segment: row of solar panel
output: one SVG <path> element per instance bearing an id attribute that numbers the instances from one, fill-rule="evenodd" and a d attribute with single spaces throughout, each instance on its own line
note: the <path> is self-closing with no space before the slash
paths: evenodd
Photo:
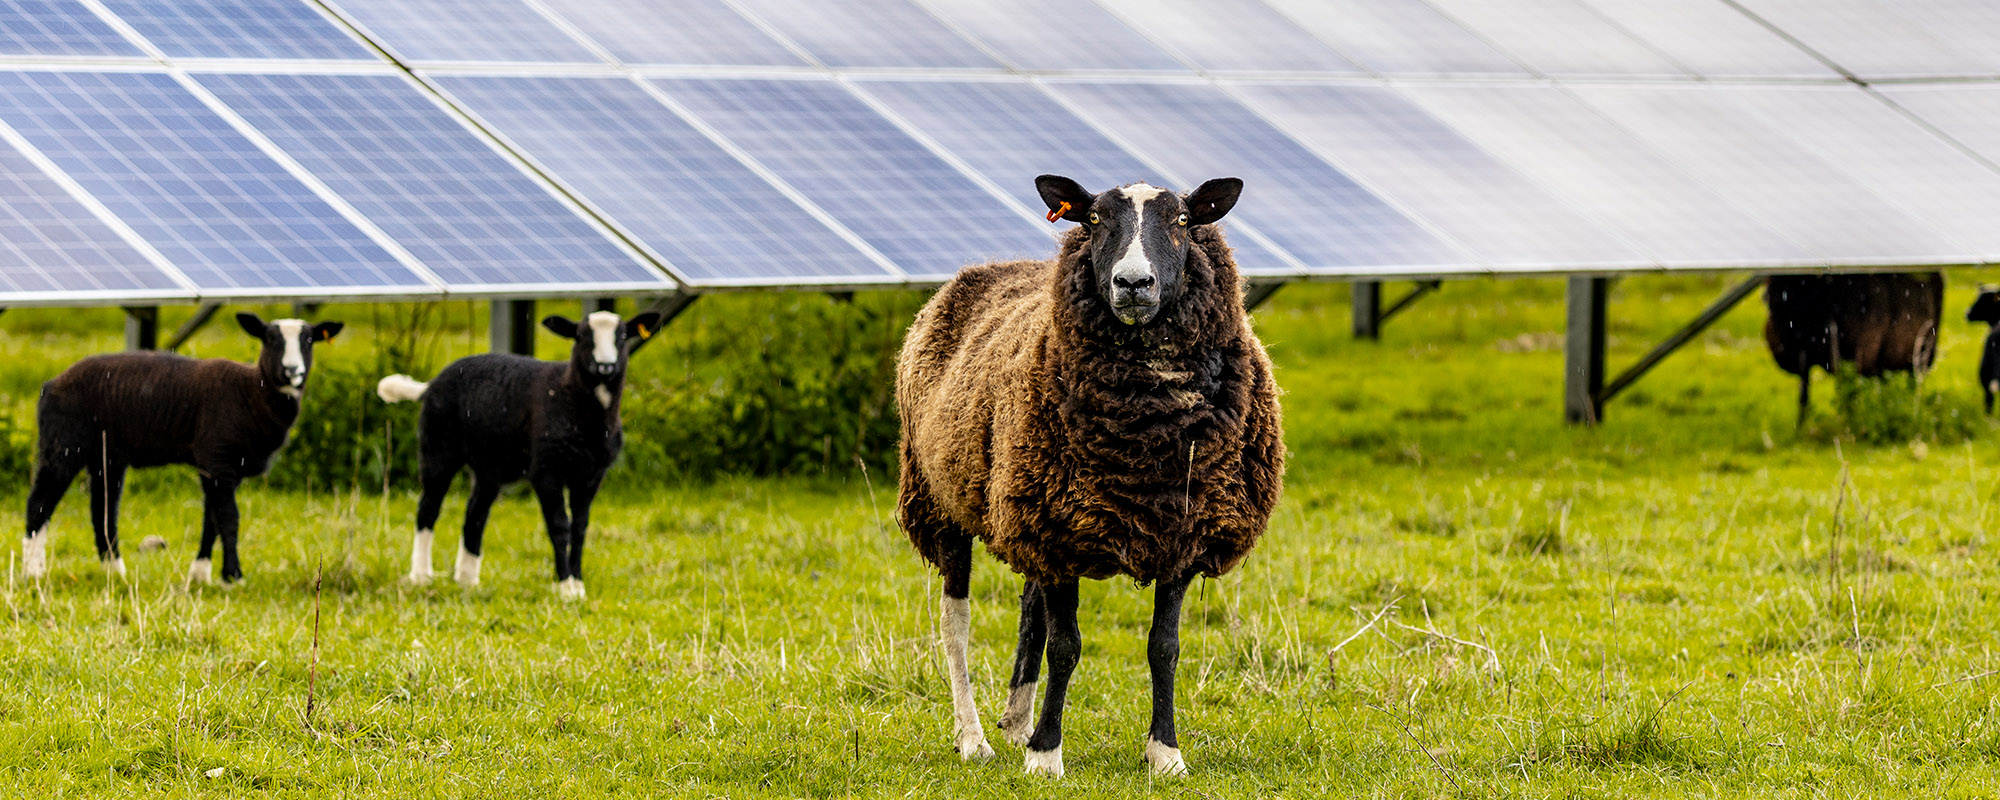
<path id="1" fill-rule="evenodd" d="M 1402 0 L 638 0 L 340 0 L 328 4 L 405 63 L 496 62 L 702 66 L 961 69 L 1310 72 L 1344 74 L 1614 75 L 1687 77 L 1838 78 L 1841 71 L 1867 78 L 2000 76 L 2000 5 L 1984 0 Z M 306 0 L 96 0 L 172 58 L 374 59 L 378 56 Z M 74 0 L 0 0 L 0 53 L 74 56 L 144 56 L 143 52 Z"/>

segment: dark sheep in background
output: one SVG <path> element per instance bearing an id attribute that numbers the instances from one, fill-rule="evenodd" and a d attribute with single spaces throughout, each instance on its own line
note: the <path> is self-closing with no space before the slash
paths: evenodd
<path id="1" fill-rule="evenodd" d="M 1837 362 L 1852 363 L 1861 377 L 1876 377 L 1888 372 L 1926 373 L 1934 360 L 1945 280 L 1939 272 L 1831 275 L 1788 275 L 1767 277 L 1765 299 L 1769 312 L 1764 335 L 1774 358 L 1782 369 L 1800 378 L 1798 423 L 1803 425 L 1809 406 L 1810 370 L 1815 366 L 1833 373 Z"/>
<path id="2" fill-rule="evenodd" d="M 450 364 L 428 385 L 399 374 L 386 377 L 378 383 L 378 395 L 388 403 L 422 400 L 419 428 L 422 492 L 419 503 L 409 579 L 418 585 L 430 581 L 433 531 L 444 497 L 457 475 L 469 465 L 474 473 L 454 577 L 467 588 L 478 584 L 484 529 L 490 508 L 503 486 L 526 476 L 539 499 L 553 552 L 558 595 L 567 600 L 584 599 L 581 560 L 590 507 L 603 477 L 622 447 L 620 404 L 630 350 L 658 330 L 660 315 L 647 312 L 622 325 L 617 314 L 599 311 L 587 315 L 584 332 L 575 321 L 559 316 L 546 317 L 542 324 L 557 335 L 575 341 L 568 362 L 546 362 L 520 355 L 490 354 L 467 357 Z"/>
<path id="3" fill-rule="evenodd" d="M 2000 393 L 2000 286 L 1983 285 L 1977 298 L 1967 313 L 1968 321 L 1985 323 L 1989 325 L 1979 366 L 1979 382 L 1984 395 L 1984 407 L 1987 414 L 1993 414 L 1995 396 Z"/>
<path id="4" fill-rule="evenodd" d="M 245 332 L 263 342 L 260 358 L 253 366 L 222 359 L 200 360 L 162 352 L 132 352 L 87 357 L 44 384 L 38 407 L 38 465 L 27 503 L 23 561 L 25 574 L 36 579 L 47 573 L 46 525 L 78 471 L 88 471 L 97 551 L 109 570 L 124 574 L 117 538 L 117 518 L 126 469 L 186 463 L 196 467 L 204 493 L 202 541 L 188 576 L 191 583 L 209 580 L 213 545 L 219 539 L 223 546 L 222 580 L 230 583 L 242 577 L 237 548 L 239 518 L 235 494 L 241 480 L 263 474 L 297 419 L 316 343 L 334 338 L 343 323 L 283 319 L 267 324 L 252 313 L 236 315 Z"/>
<path id="5" fill-rule="evenodd" d="M 1036 181 L 1051 215 L 1084 224 L 1062 237 L 1058 259 L 986 264 L 964 268 L 926 305 L 912 324 L 899 359 L 897 393 L 902 420 L 899 519 L 913 545 L 943 576 L 942 624 L 954 705 L 956 746 L 963 759 L 991 757 L 973 700 L 967 661 L 972 540 L 1028 579 L 1022 595 L 1018 653 L 1001 727 L 1010 741 L 1025 744 L 1028 773 L 1061 776 L 1062 712 L 1081 646 L 1076 617 L 1079 579 L 1124 575 L 1157 588 L 1149 642 L 1153 716 L 1144 756 L 1156 774 L 1184 773 L 1174 725 L 1173 688 L 1182 600 L 1193 576 L 1226 574 L 1257 544 L 1279 495 L 1285 454 L 1272 366 L 1249 324 L 1235 262 L 1215 223 L 1234 205 L 1242 186 L 1236 178 L 1209 181 L 1185 197 L 1140 183 L 1092 195 L 1069 178 L 1043 176 Z M 1039 721 L 1031 726 L 1033 694 L 1045 652 L 1050 675 Z"/>

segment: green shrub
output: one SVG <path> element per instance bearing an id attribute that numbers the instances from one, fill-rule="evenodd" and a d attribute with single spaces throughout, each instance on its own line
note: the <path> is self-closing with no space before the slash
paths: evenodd
<path id="1" fill-rule="evenodd" d="M 290 440 L 267 476 L 270 484 L 278 488 L 319 490 L 378 489 L 382 487 L 415 488 L 418 483 L 417 413 L 414 404 L 391 406 L 380 401 L 374 386 L 382 376 L 397 372 L 423 376 L 435 373 L 443 304 L 371 305 L 369 313 L 374 342 L 372 358 L 316 356 L 306 402 Z M 346 343 L 337 339 L 332 348 Z"/>
<path id="2" fill-rule="evenodd" d="M 1959 443 L 1973 438 L 1983 425 L 1981 412 L 1969 399 L 1945 394 L 1925 388 L 1919 380 L 1903 374 L 1867 379 L 1859 376 L 1852 364 L 1841 364 L 1834 377 L 1835 417 L 1814 427 L 1823 438 L 1830 436 L 1872 445 L 1893 445 L 1919 441 L 1947 444 Z"/>
<path id="3" fill-rule="evenodd" d="M 0 474 L 24 476 L 30 475 L 36 446 L 36 436 L 32 430 L 17 423 L 12 413 L 0 406 Z"/>

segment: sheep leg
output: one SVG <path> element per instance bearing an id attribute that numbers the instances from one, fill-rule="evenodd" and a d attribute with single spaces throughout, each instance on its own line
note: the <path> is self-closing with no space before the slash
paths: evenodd
<path id="1" fill-rule="evenodd" d="M 570 546 L 568 554 L 568 567 L 570 579 L 582 583 L 581 564 L 591 505 L 601 484 L 596 481 L 587 481 L 570 486 Z"/>
<path id="2" fill-rule="evenodd" d="M 945 650 L 954 711 L 954 745 L 963 760 L 985 760 L 994 757 L 994 752 L 986 741 L 969 675 L 968 652 L 970 629 L 969 583 L 971 564 L 971 538 L 960 535 L 946 538 L 939 566 L 943 581 L 941 604 L 941 637 Z"/>
<path id="3" fill-rule="evenodd" d="M 119 552 L 117 530 L 119 506 L 127 467 L 121 463 L 107 461 L 104 466 L 90 470 L 91 515 L 97 552 L 100 560 L 109 571 L 121 576 L 126 572 Z"/>
<path id="4" fill-rule="evenodd" d="M 453 464 L 448 468 L 430 453 L 425 451 L 421 460 L 421 476 L 422 490 L 418 502 L 409 573 L 406 577 L 409 583 L 420 585 L 428 583 L 433 576 L 432 558 L 435 524 L 441 512 L 442 504 L 461 465 Z M 475 477 L 473 487 L 476 498 L 479 485 Z M 469 505 L 467 517 L 469 522 L 472 513 Z"/>
<path id="5" fill-rule="evenodd" d="M 1184 576 L 1173 580 L 1162 580 L 1156 584 L 1155 608 L 1148 643 L 1148 657 L 1152 680 L 1152 718 L 1145 754 L 1152 773 L 1158 775 L 1182 775 L 1188 772 L 1178 747 L 1175 726 L 1174 685 L 1180 651 L 1179 632 L 1182 619 L 1182 606 L 1190 577 Z"/>
<path id="6" fill-rule="evenodd" d="M 46 551 L 48 523 L 60 501 L 81 468 L 81 464 L 72 464 L 52 455 L 61 451 L 44 441 L 41 451 L 41 462 L 36 471 L 25 514 L 26 522 L 23 544 L 23 573 L 26 578 L 37 579 L 46 575 L 48 566 Z"/>
<path id="7" fill-rule="evenodd" d="M 208 499 L 211 491 L 209 478 L 203 477 L 201 483 L 204 493 L 204 507 L 201 539 L 196 559 L 191 563 L 187 578 L 190 585 L 197 583 L 207 583 L 211 580 L 213 548 L 218 538 L 218 524 L 213 503 Z"/>
<path id="8" fill-rule="evenodd" d="M 562 484 L 544 477 L 532 479 L 533 487 L 541 506 L 548 535 L 552 546 L 554 570 L 558 596 L 565 600 L 580 600 L 585 598 L 581 580 L 572 580 L 568 574 L 568 554 L 571 544 L 570 522 L 566 514 Z"/>
<path id="9" fill-rule="evenodd" d="M 1081 639 L 1076 620 L 1078 585 L 1073 581 L 1042 586 L 1047 632 L 1046 656 L 1049 675 L 1040 717 L 1027 745 L 1025 768 L 1026 773 L 1059 777 L 1063 776 L 1062 745 L 1062 719 L 1068 685 L 1080 659 Z"/>
<path id="10" fill-rule="evenodd" d="M 502 488 L 502 482 L 489 476 L 482 478 L 476 471 L 471 480 L 471 496 L 468 502 L 462 529 L 461 544 L 454 571 L 454 578 L 461 586 L 468 587 L 478 586 L 481 562 L 483 557 L 483 534 L 488 522 L 490 511 Z"/>
<path id="11" fill-rule="evenodd" d="M 1795 428 L 1803 429 L 1808 416 L 1810 404 L 1810 366 L 1800 374 L 1800 383 L 1797 414 L 1795 424 Z"/>
<path id="12" fill-rule="evenodd" d="M 220 540 L 223 551 L 221 579 L 224 583 L 234 583 L 243 577 L 237 546 L 240 519 L 236 497 L 237 481 L 229 479 L 203 478 L 206 513 L 213 521 L 214 537 Z M 209 534 L 205 533 L 202 560 L 207 560 Z"/>
<path id="13" fill-rule="evenodd" d="M 1018 745 L 1025 745 L 1033 729 L 1033 703 L 1046 641 L 1046 626 L 1041 589 L 1035 581 L 1027 581 L 1022 590 L 1017 650 L 1007 703 L 998 723 L 1007 740 Z"/>

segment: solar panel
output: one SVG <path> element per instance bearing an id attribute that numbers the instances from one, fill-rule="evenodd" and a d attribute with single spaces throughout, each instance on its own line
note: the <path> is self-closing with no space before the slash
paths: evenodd
<path id="1" fill-rule="evenodd" d="M 825 80 L 672 79 L 654 81 L 697 116 L 913 276 L 929 278 L 947 277 L 963 265 L 1001 258 L 1045 257 L 1052 250 L 1051 233 L 1018 208 L 994 197 L 836 83 Z"/>
<path id="2" fill-rule="evenodd" d="M 1018 203 L 1038 213 L 1045 208 L 1032 182 L 1037 175 L 1048 173 L 1066 175 L 1094 192 L 1140 181 L 1164 187 L 1177 185 L 1026 82 L 894 80 L 855 81 L 854 86 L 877 100 L 995 185 L 1012 193 Z M 1291 275 L 1297 271 L 1285 257 L 1252 235 L 1236 235 L 1231 240 L 1240 269 L 1247 274 Z M 1238 227 L 1233 218 L 1226 227 Z"/>
<path id="3" fill-rule="evenodd" d="M 1077 70 L 1183 70 L 1187 67 L 1098 5 L 1072 0 L 950 0 L 930 3 L 931 11 L 981 41 L 1018 69 L 1042 71 Z"/>
<path id="4" fill-rule="evenodd" d="M 144 56 L 143 51 L 125 39 L 80 3 L 73 0 L 0 0 L 0 53 L 15 55 L 94 56 Z"/>
<path id="5" fill-rule="evenodd" d="M 1435 118 L 1382 86 L 1287 84 L 1235 84 L 1252 105 L 1334 164 L 1439 229 L 1489 263 L 1501 268 L 1527 266 L 1652 266 L 1650 260 L 1578 214 Z"/>
<path id="6" fill-rule="evenodd" d="M 580 289 L 582 284 L 665 285 L 663 280 L 424 95 L 404 77 L 391 75 L 315 75 L 205 74 L 196 79 L 362 213 L 448 285 L 546 285 Z"/>
<path id="7" fill-rule="evenodd" d="M 0 236 L 0 302 L 19 294 L 63 292 L 107 292 L 130 293 L 175 291 L 182 287 L 31 162 L 29 158 L 4 142 L 0 144 Z"/>
<path id="8" fill-rule="evenodd" d="M 1502 4 L 1489 0 L 1428 0 L 1446 14 L 1453 17 L 1537 72 L 1550 75 L 1585 75 L 1602 74 L 1686 77 L 1686 71 L 1576 0 L 1511 0 Z"/>
<path id="9" fill-rule="evenodd" d="M 315 290 L 395 287 L 430 288 L 428 283 L 403 265 L 166 74 L 142 73 L 0 72 L 0 117 L 158 250 L 201 290 Z"/>
<path id="10" fill-rule="evenodd" d="M 600 63 L 602 59 L 522 0 L 329 0 L 329 5 L 359 24 L 374 41 L 381 43 L 406 62 L 465 62 Z"/>
<path id="11" fill-rule="evenodd" d="M 1717 89 L 1692 87 L 1587 87 L 1572 88 L 1585 100 L 1686 166 L 1726 198 L 1757 210 L 1763 219 L 1786 237 L 1807 247 L 1817 256 L 1836 262 L 1873 264 L 1963 262 L 1976 260 L 1975 253 L 1893 206 L 1778 131 L 1740 109 Z"/>
<path id="12" fill-rule="evenodd" d="M 1421 0 L 1267 0 L 1270 4 L 1296 21 L 1300 26 L 1373 72 L 1388 74 L 1495 74 L 1526 75 L 1524 68 Z"/>
<path id="13" fill-rule="evenodd" d="M 432 79 L 551 175 L 695 282 L 713 284 L 796 282 L 885 281 L 895 275 L 834 232 L 631 81 L 617 78 L 483 77 L 438 76 Z"/>
<path id="14" fill-rule="evenodd" d="M 103 0 L 104 4 L 166 54 L 176 58 L 257 58 L 378 60 L 375 54 L 309 3 L 293 0 Z"/>
<path id="15" fill-rule="evenodd" d="M 1773 231 L 1746 208 L 1725 200 L 1668 158 L 1565 91 L 1550 87 L 1483 85 L 1404 84 L 1400 90 L 1442 120 L 1576 208 L 1583 208 L 1669 266 L 1803 266 L 1818 263 L 1810 251 Z"/>
<path id="16" fill-rule="evenodd" d="M 1888 85 L 1874 88 L 1896 104 L 1907 109 L 1957 142 L 1982 156 L 1989 162 L 2000 163 L 2000 126 L 1994 123 L 2000 119 L 2000 85 L 1963 83 L 1944 85 Z"/>
<path id="17" fill-rule="evenodd" d="M 1102 4 L 1156 40 L 1165 43 L 1181 57 L 1209 71 L 1288 71 L 1360 73 L 1362 69 L 1298 27 L 1294 22 L 1256 0 L 1099 0 Z"/>
<path id="18" fill-rule="evenodd" d="M 1740 88 L 1727 92 L 1743 106 L 1877 193 L 1957 242 L 1972 247 L 1990 261 L 2000 261 L 2000 174 L 1923 128 L 1881 100 L 1853 86 L 1824 87 Z"/>
<path id="19" fill-rule="evenodd" d="M 563 0 L 548 7 L 626 64 L 696 65 L 803 66 L 808 62 L 722 0 Z"/>
<path id="20" fill-rule="evenodd" d="M 1248 222 L 1318 274 L 1334 275 L 1384 269 L 1462 268 L 1478 263 L 1373 194 L 1212 85 L 1050 82 L 1043 84 L 1083 116 L 1108 130 L 1152 162 L 1172 171 L 1177 185 L 1192 185 L 1214 177 L 1237 176 L 1247 183 L 1234 216 Z"/>
<path id="21" fill-rule="evenodd" d="M 1867 78 L 1963 76 L 1989 74 L 1994 70 L 1975 55 L 1961 51 L 1888 5 L 1870 0 L 1739 0 L 1742 5 L 1856 76 Z"/>
<path id="22" fill-rule="evenodd" d="M 1653 0 L 1585 0 L 1600 13 L 1697 74 L 1713 77 L 1840 78 L 1839 73 L 1761 24 L 1719 0 L 1675 0 L 1669 4 Z"/>
<path id="23" fill-rule="evenodd" d="M 1905 0 L 1895 4 L 1894 11 L 1923 28 L 1927 33 L 1947 43 L 1957 51 L 1978 59 L 1982 65 L 1982 75 L 2000 74 L 2000 6 L 1986 0 Z"/>
<path id="24" fill-rule="evenodd" d="M 846 0 L 836 3 L 823 0 L 734 0 L 737 4 L 808 51 L 825 66 L 836 68 L 879 67 L 928 68 L 996 68 L 1000 65 L 974 45 L 909 0 Z"/>

